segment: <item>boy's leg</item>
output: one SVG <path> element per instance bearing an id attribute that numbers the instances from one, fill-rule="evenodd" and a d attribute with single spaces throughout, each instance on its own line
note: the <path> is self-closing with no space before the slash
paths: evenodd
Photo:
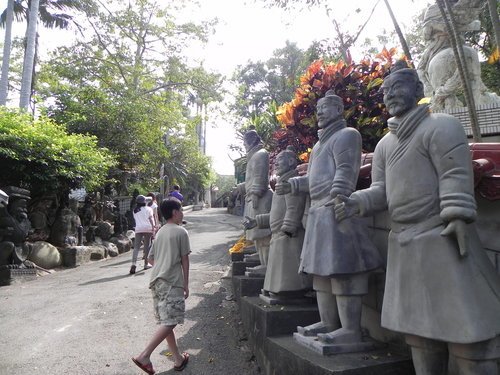
<path id="1" fill-rule="evenodd" d="M 144 350 L 134 359 L 138 360 L 141 364 L 147 364 L 151 363 L 150 356 L 154 350 L 158 347 L 162 341 L 166 339 L 173 333 L 173 328 L 176 326 L 167 326 L 161 325 L 156 331 Z M 173 336 L 174 340 L 175 342 L 175 336 Z M 168 339 L 166 343 L 169 343 Z"/>
<path id="2" fill-rule="evenodd" d="M 179 367 L 182 363 L 184 359 L 182 355 L 179 351 L 177 345 L 175 334 L 173 328 L 172 331 L 166 338 L 166 341 L 169 348 L 169 350 L 172 354 L 174 361 L 174 365 Z"/>

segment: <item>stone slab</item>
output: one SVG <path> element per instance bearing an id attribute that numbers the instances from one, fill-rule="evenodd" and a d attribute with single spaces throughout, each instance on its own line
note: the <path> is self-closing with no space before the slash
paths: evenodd
<path id="1" fill-rule="evenodd" d="M 37 277 L 37 273 L 35 268 L 11 268 L 8 266 L 0 266 L 0 286 L 5 286 L 18 283 L 22 283 L 22 282 L 35 280 Z"/>
<path id="2" fill-rule="evenodd" d="M 239 261 L 243 261 L 244 257 L 244 253 L 242 252 L 238 253 L 230 253 L 230 257 L 232 262 Z"/>
<path id="3" fill-rule="evenodd" d="M 319 312 L 316 304 L 294 305 L 287 306 L 279 305 L 270 305 L 265 303 L 258 297 L 241 297 L 240 312 L 242 319 L 245 328 L 257 343 L 262 343 L 266 337 L 295 333 L 297 325 L 309 325 L 319 321 Z"/>
<path id="4" fill-rule="evenodd" d="M 245 272 L 247 268 L 258 266 L 261 262 L 254 262 L 240 261 L 236 261 L 232 263 L 232 275 L 235 276 L 245 275 Z"/>
<path id="5" fill-rule="evenodd" d="M 77 267 L 85 263 L 90 262 L 92 252 L 90 251 L 88 247 L 84 246 L 75 246 L 75 247 L 60 249 L 61 254 L 63 257 L 63 266 L 65 267 L 72 268 Z"/>
<path id="6" fill-rule="evenodd" d="M 259 297 L 265 304 L 270 305 L 310 305 L 317 302 L 315 299 L 306 297 L 281 297 L 271 296 L 267 294 L 260 293 Z"/>
<path id="7" fill-rule="evenodd" d="M 238 275 L 232 277 L 234 294 L 238 302 L 245 296 L 256 296 L 260 293 L 264 283 L 264 278 L 247 277 L 243 275 Z"/>
<path id="8" fill-rule="evenodd" d="M 264 348 L 257 355 L 258 362 L 263 365 L 264 373 L 278 375 L 298 374 L 303 375 L 415 375 L 410 357 L 393 350 L 389 347 L 368 352 L 350 353 L 325 356 L 310 350 L 306 350 L 290 336 L 271 337 L 266 339 Z M 261 357 L 264 353 L 266 357 Z"/>
<path id="9" fill-rule="evenodd" d="M 297 332 L 293 334 L 294 339 L 301 345 L 322 355 L 329 355 L 345 353 L 362 352 L 368 352 L 377 349 L 384 348 L 386 345 L 370 339 L 365 340 L 357 343 L 345 344 L 330 344 L 321 342 L 314 336 L 305 336 Z"/>

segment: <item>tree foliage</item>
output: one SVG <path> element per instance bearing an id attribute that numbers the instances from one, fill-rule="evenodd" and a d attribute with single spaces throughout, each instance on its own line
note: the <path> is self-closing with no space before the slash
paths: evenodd
<path id="1" fill-rule="evenodd" d="M 202 186 L 210 172 L 209 160 L 201 155 L 197 147 L 197 134 L 191 131 L 193 121 L 201 120 L 192 118 L 189 108 L 195 102 L 200 101 L 205 104 L 221 99 L 220 87 L 221 76 L 204 71 L 202 66 L 189 67 L 185 62 L 184 49 L 192 42 L 206 40 L 209 24 L 178 23 L 175 17 L 176 8 L 183 2 L 172 4 L 167 7 L 151 0 L 136 0 L 130 2 L 112 1 L 88 10 L 87 37 L 76 41 L 72 46 L 59 48 L 43 67 L 40 80 L 40 94 L 46 105 L 46 113 L 58 123 L 65 124 L 70 132 L 95 135 L 99 141 L 99 145 L 110 149 L 119 162 L 118 169 L 139 175 L 142 180 L 154 187 L 159 177 L 160 166 L 164 164 L 171 181 L 187 181 L 188 175 L 193 179 L 198 178 L 191 186 Z M 181 158 L 179 151 L 186 152 Z"/>
<path id="2" fill-rule="evenodd" d="M 105 182 L 108 170 L 116 163 L 114 159 L 107 149 L 98 147 L 96 137 L 79 134 L 68 134 L 63 127 L 44 117 L 34 120 L 28 115 L 0 107 L 0 163 L 2 167 L 2 184 L 20 186 L 30 189 L 34 193 L 62 191 L 68 192 L 70 188 L 84 187 L 89 190 L 93 190 Z"/>
<path id="3" fill-rule="evenodd" d="M 302 160 L 307 160 L 310 151 L 317 139 L 317 130 L 316 103 L 328 90 L 332 89 L 344 100 L 344 116 L 348 125 L 359 130 L 363 140 L 363 150 L 372 152 L 376 144 L 385 132 L 388 113 L 383 103 L 383 94 L 379 89 L 392 64 L 395 49 L 389 50 L 384 49 L 374 60 L 366 59 L 358 63 L 346 63 L 342 61 L 327 63 L 322 60 L 318 60 L 312 63 L 300 79 L 301 85 L 296 89 L 294 99 L 281 106 L 278 112 L 278 119 L 283 128 L 278 130 L 274 134 L 277 146 L 273 153 L 277 154 L 291 144 L 297 150 Z"/>

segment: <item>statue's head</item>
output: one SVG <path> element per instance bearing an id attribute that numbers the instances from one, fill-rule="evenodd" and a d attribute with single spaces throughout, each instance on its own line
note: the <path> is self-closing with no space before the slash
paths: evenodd
<path id="1" fill-rule="evenodd" d="M 297 165 L 297 161 L 295 149 L 291 146 L 288 146 L 286 149 L 278 154 L 275 161 L 275 171 L 278 176 L 281 176 L 287 172 L 295 169 Z"/>
<path id="2" fill-rule="evenodd" d="M 323 98 L 319 99 L 316 107 L 317 109 L 318 127 L 322 129 L 328 127 L 332 123 L 341 118 L 343 113 L 344 107 L 342 98 L 341 98 L 335 94 L 334 90 L 328 90 Z"/>
<path id="3" fill-rule="evenodd" d="M 261 138 L 260 137 L 253 127 L 250 127 L 250 130 L 249 130 L 245 133 L 243 138 L 244 142 L 244 147 L 247 152 L 261 142 Z"/>
<path id="4" fill-rule="evenodd" d="M 381 88 L 384 94 L 383 100 L 389 112 L 393 116 L 401 116 L 417 106 L 418 101 L 424 97 L 423 85 L 419 78 L 416 70 L 408 67 L 407 63 L 403 60 L 399 60 L 393 67 L 390 74 L 385 78 Z"/>

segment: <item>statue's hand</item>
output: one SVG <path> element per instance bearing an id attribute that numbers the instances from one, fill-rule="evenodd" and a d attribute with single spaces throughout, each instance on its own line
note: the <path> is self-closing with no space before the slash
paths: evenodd
<path id="1" fill-rule="evenodd" d="M 285 234 L 290 237 L 293 237 L 295 234 L 297 228 L 295 226 L 287 225 L 283 225 L 280 230 Z"/>
<path id="2" fill-rule="evenodd" d="M 275 189 L 276 194 L 281 195 L 283 195 L 291 193 L 291 185 L 289 182 L 285 181 L 284 182 L 280 182 L 276 184 Z"/>
<path id="3" fill-rule="evenodd" d="M 458 243 L 459 250 L 460 256 L 465 257 L 468 255 L 468 244 L 467 225 L 464 220 L 458 219 L 450 221 L 446 227 L 441 233 L 442 236 L 447 236 L 454 235 Z"/>
<path id="4" fill-rule="evenodd" d="M 347 197 L 343 195 L 337 195 L 334 199 L 326 203 L 325 206 L 334 206 L 334 209 L 336 218 L 339 222 L 356 215 L 359 214 L 360 211 L 358 202 L 353 199 Z"/>
<path id="5" fill-rule="evenodd" d="M 245 216 L 245 218 L 242 222 L 243 225 L 246 230 L 248 230 L 256 227 L 257 226 L 257 222 L 256 220 L 251 218 L 247 216 Z"/>

